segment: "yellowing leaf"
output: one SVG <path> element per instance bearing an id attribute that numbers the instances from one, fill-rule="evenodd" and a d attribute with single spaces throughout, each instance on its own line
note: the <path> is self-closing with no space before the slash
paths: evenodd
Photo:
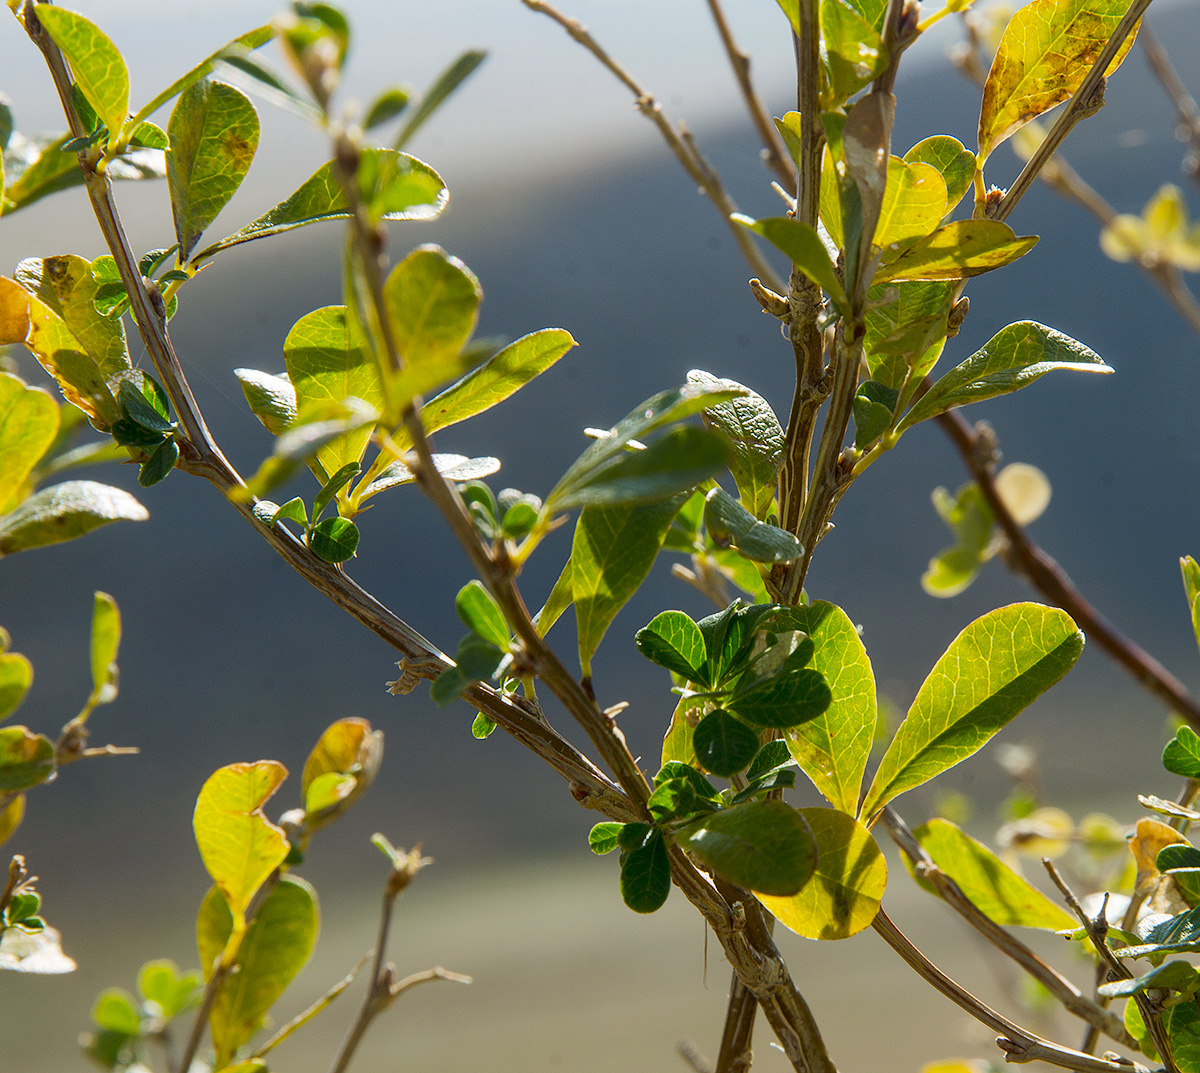
<path id="1" fill-rule="evenodd" d="M 302 794 L 310 829 L 322 826 L 350 807 L 373 781 L 382 758 L 383 736 L 382 731 L 372 731 L 369 721 L 357 718 L 338 720 L 325 730 L 306 762 L 302 778 Z"/>
<path id="2" fill-rule="evenodd" d="M 868 927 L 877 914 L 887 880 L 886 862 L 871 833 L 851 816 L 833 809 L 806 808 L 798 810 L 811 830 L 817 846 L 817 868 L 811 880 L 795 895 L 788 897 L 757 896 L 763 905 L 785 926 L 806 938 L 828 940 L 847 938 Z"/>
<path id="3" fill-rule="evenodd" d="M 1072 97 L 1128 8 L 1130 0 L 1034 0 L 1017 11 L 1005 29 L 984 86 L 979 126 L 979 160 L 981 165 L 995 148 L 1025 123 Z M 1122 62 L 1133 42 L 1134 34 L 1130 34 L 1105 73 L 1110 76 Z"/>
<path id="4" fill-rule="evenodd" d="M 0 722 L 12 714 L 22 702 L 27 691 L 33 681 L 33 667 L 29 660 L 20 653 L 0 653 Z"/>
<path id="5" fill-rule="evenodd" d="M 816 648 L 810 666 L 822 674 L 833 696 L 831 706 L 820 716 L 784 732 L 788 750 L 804 772 L 835 808 L 854 815 L 859 801 L 862 779 L 874 735 L 877 713 L 875 685 L 870 661 L 853 624 L 843 610 L 829 603 L 819 601 L 794 611 Z"/>
<path id="6" fill-rule="evenodd" d="M 977 908 L 996 923 L 1005 926 L 1027 926 L 1059 930 L 1076 927 L 1076 919 L 1027 882 L 986 847 L 969 836 L 957 826 L 943 819 L 935 819 L 913 830 L 913 834 L 935 863 L 953 879 Z M 932 893 L 938 893 L 932 883 L 917 876 L 917 883 Z M 911 863 L 905 856 L 905 864 L 912 873 Z"/>
<path id="7" fill-rule="evenodd" d="M 1159 852 L 1168 845 L 1186 844 L 1188 840 L 1175 829 L 1159 821 L 1146 818 L 1139 821 L 1129 845 L 1137 867 L 1134 890 L 1141 894 L 1160 875 L 1156 861 Z"/>
<path id="8" fill-rule="evenodd" d="M 1006 224 L 996 220 L 972 219 L 946 224 L 907 248 L 897 258 L 879 268 L 873 280 L 876 284 L 891 280 L 953 280 L 979 275 L 1011 263 L 1031 250 L 1038 240 L 1037 236 L 1018 237 Z"/>
<path id="9" fill-rule="evenodd" d="M 1178 187 L 1169 184 L 1161 187 L 1139 216 L 1128 214 L 1118 215 L 1100 233 L 1100 245 L 1107 256 L 1118 261 L 1137 260 L 1149 267 L 1167 264 L 1188 271 L 1200 271 L 1200 223 L 1190 223 L 1182 194 Z"/>
<path id="10" fill-rule="evenodd" d="M 20 378 L 0 372 L 0 515 L 10 511 L 31 489 L 25 484 L 33 468 L 53 442 L 59 429 L 60 417 L 58 405 L 45 390 L 28 387 Z"/>
<path id="11" fill-rule="evenodd" d="M 95 25 L 79 14 L 47 4 L 37 4 L 35 10 L 38 19 L 69 62 L 75 81 L 83 95 L 110 132 L 110 140 L 115 141 L 127 114 L 129 91 L 128 71 L 117 47 Z"/>
<path id="12" fill-rule="evenodd" d="M 23 818 L 25 809 L 25 794 L 20 793 L 0 812 L 0 845 L 3 845 L 19 826 Z"/>
<path id="13" fill-rule="evenodd" d="M 93 680 L 93 697 L 96 703 L 109 703 L 116 698 L 118 670 L 116 660 L 121 638 L 121 622 L 119 609 L 114 599 L 106 593 L 95 592 L 91 644 L 91 665 Z"/>
<path id="14" fill-rule="evenodd" d="M 925 236 L 936 229 L 947 210 L 948 199 L 946 182 L 941 173 L 931 164 L 920 162 L 908 163 L 894 156 L 888 160 L 887 180 L 874 240 L 875 245 L 885 247 Z"/>
<path id="15" fill-rule="evenodd" d="M 275 761 L 259 761 L 252 763 L 237 763 L 221 768 L 206 781 L 199 794 L 193 820 L 195 836 L 205 867 L 228 903 L 235 921 L 244 923 L 244 913 L 254 895 L 265 880 L 283 861 L 289 851 L 288 841 L 283 831 L 265 817 L 261 808 L 287 776 L 286 767 Z"/>

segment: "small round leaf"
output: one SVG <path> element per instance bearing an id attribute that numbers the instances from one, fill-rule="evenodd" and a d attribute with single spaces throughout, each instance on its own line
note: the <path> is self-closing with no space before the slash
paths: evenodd
<path id="1" fill-rule="evenodd" d="M 694 729 L 693 744 L 697 758 L 705 769 L 718 776 L 729 777 L 745 769 L 754 758 L 759 746 L 759 734 L 724 710 L 717 709 L 704 717 Z"/>

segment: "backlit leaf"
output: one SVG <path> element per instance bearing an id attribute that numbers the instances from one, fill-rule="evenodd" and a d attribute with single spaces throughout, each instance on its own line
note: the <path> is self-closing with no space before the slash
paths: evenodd
<path id="1" fill-rule="evenodd" d="M 344 776 L 350 781 L 341 785 L 336 795 L 339 814 L 356 801 L 372 782 L 382 759 L 383 735 L 381 731 L 372 731 L 369 721 L 359 718 L 345 718 L 332 723 L 323 733 L 307 759 L 302 776 L 301 792 L 311 828 L 312 815 L 330 806 L 315 800 L 314 786 L 319 779 L 335 776 Z"/>
<path id="2" fill-rule="evenodd" d="M 455 606 L 459 617 L 468 628 L 501 649 L 507 649 L 510 639 L 508 626 L 500 609 L 487 589 L 477 580 L 472 580 L 460 590 L 456 597 Z"/>
<path id="3" fill-rule="evenodd" d="M 316 896 L 311 886 L 296 876 L 284 875 L 266 897 L 240 943 L 236 961 L 239 970 L 221 984 L 209 1018 L 219 1069 L 228 1065 L 235 1052 L 260 1028 L 263 1018 L 309 958 L 319 930 L 319 915 Z M 211 888 L 202 906 L 197 931 L 200 960 L 207 978 L 233 931 L 233 920 L 219 890 Z"/>
<path id="4" fill-rule="evenodd" d="M 486 57 L 486 52 L 481 50 L 467 50 L 459 56 L 444 70 L 438 75 L 422 97 L 396 138 L 395 149 L 401 149 L 431 116 L 476 69 Z"/>
<path id="5" fill-rule="evenodd" d="M 22 726 L 0 728 L 0 793 L 26 789 L 45 781 L 55 772 L 55 752 L 54 743 L 44 736 L 33 732 Z"/>
<path id="6" fill-rule="evenodd" d="M 661 754 L 661 761 L 664 765 L 671 762 L 692 763 L 695 755 L 693 747 L 694 722 L 700 718 L 701 708 L 698 698 L 684 697 L 678 702 L 664 738 Z"/>
<path id="7" fill-rule="evenodd" d="M 1052 370 L 1067 369 L 1084 372 L 1108 373 L 1113 371 L 1099 356 L 1081 343 L 1055 330 L 1031 321 L 1021 321 L 1003 328 L 977 352 L 941 377 L 904 417 L 897 428 L 902 430 L 951 409 L 1019 390 Z"/>
<path id="8" fill-rule="evenodd" d="M 70 64 L 76 85 L 109 131 L 111 140 L 115 140 L 128 112 L 129 84 L 128 71 L 117 47 L 95 25 L 79 14 L 47 4 L 38 4 L 35 9 L 38 19 Z"/>
<path id="9" fill-rule="evenodd" d="M 237 763 L 221 768 L 206 781 L 199 794 L 193 818 L 193 827 L 202 859 L 209 874 L 227 902 L 235 922 L 243 921 L 245 911 L 254 895 L 265 880 L 283 861 L 290 850 L 286 834 L 263 814 L 262 807 L 286 777 L 286 767 L 274 761 L 259 761 L 252 763 Z"/>
<path id="10" fill-rule="evenodd" d="M 376 409 L 381 408 L 383 396 L 377 363 L 358 335 L 343 306 L 326 306 L 306 314 L 290 330 L 284 342 L 284 353 L 288 379 L 295 393 L 296 409 L 300 415 L 318 412 L 324 407 L 342 404 L 349 398 L 357 399 Z M 345 465 L 361 461 L 371 434 L 371 425 L 365 424 L 320 447 L 308 462 L 322 483 Z"/>
<path id="11" fill-rule="evenodd" d="M 765 399 L 734 381 L 723 381 L 700 370 L 693 370 L 688 373 L 688 382 L 698 382 L 742 388 L 746 394 L 707 408 L 704 412 L 705 423 L 723 433 L 732 445 L 729 467 L 737 485 L 742 504 L 757 519 L 764 519 L 769 512 L 776 493 L 777 476 L 784 458 L 784 434 L 775 413 Z"/>
<path id="12" fill-rule="evenodd" d="M 131 495 L 123 490 L 89 481 L 70 481 L 43 489 L 31 496 L 5 517 L 0 518 L 0 557 L 20 551 L 73 539 L 107 523 L 120 520 L 142 521 L 149 517 L 148 511 Z"/>
<path id="13" fill-rule="evenodd" d="M 1082 651 L 1084 637 L 1070 617 L 1061 610 L 1025 602 L 998 609 L 979 618 L 959 634 L 929 674 L 878 767 L 860 814 L 868 820 L 895 796 L 924 783 L 973 754 L 1072 667 Z"/>
<path id="14" fill-rule="evenodd" d="M 33 667 L 29 660 L 19 653 L 3 652 L 0 656 L 0 721 L 7 719 L 20 705 L 33 680 Z"/>
<path id="15" fill-rule="evenodd" d="M 810 880 L 817 862 L 813 837 L 802 814 L 782 801 L 755 801 L 710 813 L 697 823 L 684 828 L 675 834 L 676 841 L 705 864 L 733 883 L 756 892 L 784 897 L 795 895 Z"/>
<path id="16" fill-rule="evenodd" d="M 822 675 L 833 699 L 824 713 L 784 733 L 787 748 L 806 775 L 834 807 L 852 815 L 856 814 L 863 776 L 875 731 L 877 716 L 876 690 L 871 664 L 856 628 L 844 611 L 830 603 L 816 602 L 795 610 L 803 619 L 802 627 L 815 646 L 811 667 Z"/>
<path id="17" fill-rule="evenodd" d="M 21 793 L 11 800 L 0 812 L 0 847 L 6 842 L 19 826 L 24 816 L 25 808 L 25 794 Z M 4 968 L 2 951 L 0 953 L 0 969 Z M 4 943 L 2 937 L 0 937 L 0 944 Z"/>
<path id="18" fill-rule="evenodd" d="M 273 435 L 280 435 L 296 420 L 297 412 L 296 392 L 286 374 L 280 376 L 249 369 L 235 369 L 234 372 L 240 383 L 244 394 L 252 412 Z"/>
<path id="19" fill-rule="evenodd" d="M 981 274 L 1007 265 L 1027 253 L 1039 241 L 1037 236 L 1017 237 L 1008 225 L 996 220 L 973 219 L 946 224 L 914 243 L 896 258 L 879 269 L 874 278 L 875 283 L 902 279 L 925 280 L 956 280 Z"/>
<path id="20" fill-rule="evenodd" d="M 574 534 L 571 557 L 571 588 L 576 614 L 580 662 L 585 676 L 590 674 L 590 661 L 613 619 L 645 579 L 661 547 L 667 531 L 683 500 L 679 496 L 659 502 L 587 507 L 581 511 Z"/>
<path id="21" fill-rule="evenodd" d="M 941 173 L 932 165 L 921 162 L 907 162 L 893 156 L 888 161 L 886 188 L 873 241 L 875 245 L 885 248 L 928 235 L 936 229 L 948 209 L 948 198 L 945 181 Z"/>
<path id="22" fill-rule="evenodd" d="M 1000 926 L 1024 926 L 1060 930 L 1072 928 L 1077 924 L 1076 918 L 1036 889 L 982 844 L 973 839 L 958 827 L 944 819 L 934 819 L 912 831 L 914 836 L 937 865 L 953 879 L 977 908 Z M 937 891 L 930 882 L 917 876 L 917 883 L 933 894 Z M 905 857 L 905 863 L 912 872 L 911 862 Z"/>
<path id="23" fill-rule="evenodd" d="M 447 480 L 453 482 L 476 481 L 495 473 L 501 468 L 500 460 L 490 456 L 471 458 L 456 454 L 435 454 L 431 456 L 436 470 Z M 357 494 L 359 502 L 389 488 L 414 482 L 417 476 L 404 462 L 395 461 L 385 467 L 369 485 Z M 399 437 L 392 437 L 394 442 Z"/>
<path id="24" fill-rule="evenodd" d="M 873 79 L 882 69 L 886 62 L 886 52 L 883 48 L 879 31 L 863 17 L 854 4 L 838 0 L 824 0 L 820 5 L 821 44 L 827 84 L 826 92 L 822 94 L 822 107 L 828 109 L 834 109 Z"/>
<path id="25" fill-rule="evenodd" d="M 427 165 L 411 156 L 388 149 L 363 149 L 360 158 L 360 174 L 366 183 L 368 200 L 382 194 L 386 185 L 388 209 L 383 213 L 382 219 L 432 219 L 440 213 L 447 200 L 446 188 L 439 175 Z M 335 164 L 331 161 L 322 166 L 288 198 L 232 235 L 202 250 L 191 259 L 194 264 L 233 246 L 325 220 L 346 218 L 350 215 L 345 195 L 335 176 Z"/>
<path id="26" fill-rule="evenodd" d="M 34 467 L 55 440 L 60 424 L 59 408 L 54 399 L 43 389 L 28 387 L 21 379 L 6 373 L 0 373 L 0 515 L 11 509 L 27 492 L 26 481 Z"/>
<path id="27" fill-rule="evenodd" d="M 93 695 L 97 703 L 109 703 L 116 698 L 118 671 L 116 661 L 121 638 L 121 617 L 116 601 L 106 593 L 95 592 L 91 636 L 91 667 L 93 683 Z"/>
<path id="28" fill-rule="evenodd" d="M 1162 760 L 1164 768 L 1171 773 L 1190 779 L 1200 779 L 1200 737 L 1191 727 L 1181 725 L 1173 738 L 1164 749 Z"/>
<path id="29" fill-rule="evenodd" d="M 635 645 L 645 657 L 690 681 L 701 684 L 708 684 L 705 673 L 706 651 L 702 635 L 693 620 L 681 611 L 668 610 L 660 613 L 635 635 Z"/>
<path id="30" fill-rule="evenodd" d="M 979 126 L 979 156 L 981 164 L 995 148 L 1022 126 L 1070 97 L 1076 91 L 1130 5 L 1127 0 L 1033 0 L 1014 13 L 1003 34 L 984 86 Z M 1105 73 L 1110 76 L 1122 62 L 1136 35 L 1130 34 Z"/>
<path id="31" fill-rule="evenodd" d="M 603 822 L 595 825 L 590 831 L 588 840 L 589 846 L 593 853 L 600 855 L 604 855 L 618 848 L 620 832 L 624 825 L 616 822 Z"/>
<path id="32" fill-rule="evenodd" d="M 972 187 L 976 166 L 975 154 L 968 150 L 956 139 L 947 135 L 935 135 L 918 142 L 904 156 L 904 160 L 909 163 L 921 162 L 933 166 L 941 173 L 947 189 L 947 203 L 946 212 L 952 211 Z"/>
<path id="33" fill-rule="evenodd" d="M 259 120 L 253 105 L 241 91 L 225 83 L 204 79 L 187 88 L 180 96 L 168 123 L 167 177 L 181 264 L 186 262 L 201 234 L 228 202 L 248 172 L 258 144 Z"/>
<path id="34" fill-rule="evenodd" d="M 811 227 L 798 220 L 788 217 L 776 217 L 757 220 L 736 213 L 731 219 L 761 235 L 787 256 L 798 269 L 824 290 L 839 308 L 846 309 L 848 304 L 845 292 L 828 253 L 817 232 Z"/>
<path id="35" fill-rule="evenodd" d="M 1194 558 L 1188 556 L 1180 559 L 1180 563 L 1187 603 L 1189 608 L 1192 627 L 1198 645 L 1200 645 L 1200 567 Z"/>
<path id="36" fill-rule="evenodd" d="M 159 959 L 146 962 L 138 972 L 138 989 L 144 999 L 157 1004 L 164 1018 L 169 1020 L 200 1001 L 201 975 L 193 971 L 182 973 L 174 962 L 167 959 Z"/>
<path id="37" fill-rule="evenodd" d="M 886 862 L 871 833 L 851 816 L 835 809 L 805 808 L 798 811 L 806 822 L 816 843 L 817 863 L 813 877 L 797 894 L 790 897 L 759 896 L 759 900 L 782 923 L 792 931 L 809 939 L 832 940 L 846 938 L 868 927 L 877 914 L 887 880 Z"/>

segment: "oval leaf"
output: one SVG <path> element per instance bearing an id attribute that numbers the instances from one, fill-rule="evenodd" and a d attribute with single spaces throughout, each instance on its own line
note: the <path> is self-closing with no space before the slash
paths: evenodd
<path id="1" fill-rule="evenodd" d="M 128 113 L 129 75 L 119 50 L 95 25 L 82 16 L 65 9 L 43 4 L 36 7 L 36 16 L 70 64 L 75 81 L 84 97 L 110 132 L 110 140 L 115 140 Z"/>
<path id="2" fill-rule="evenodd" d="M 623 901 L 630 909 L 640 913 L 651 913 L 662 907 L 670 891 L 671 879 L 668 852 L 661 832 L 653 831 L 646 842 L 639 847 L 622 854 L 620 865 L 620 889 Z"/>
<path id="3" fill-rule="evenodd" d="M 759 748 L 759 734 L 742 722 L 721 709 L 716 709 L 701 719 L 693 732 L 693 746 L 696 757 L 707 771 L 719 776 L 730 777 L 746 769 L 754 758 Z"/>
<path id="4" fill-rule="evenodd" d="M 931 165 L 941 173 L 947 189 L 947 212 L 952 211 L 971 188 L 976 170 L 976 156 L 956 139 L 947 135 L 934 135 L 919 142 L 903 156 L 908 163 L 921 162 Z"/>
<path id="5" fill-rule="evenodd" d="M 203 232 L 228 202 L 248 172 L 258 144 L 259 120 L 251 101 L 239 90 L 223 82 L 204 79 L 186 89 L 180 96 L 170 117 L 167 130 L 170 145 L 166 153 L 167 177 L 181 264 L 185 262 Z"/>
<path id="6" fill-rule="evenodd" d="M 867 819 L 900 794 L 926 782 L 976 752 L 1038 696 L 1065 675 L 1081 654 L 1085 639 L 1071 618 L 1062 610 L 1025 602 L 996 610 L 974 621 L 955 639 L 927 677 L 877 770 L 860 814 Z"/>
<path id="7" fill-rule="evenodd" d="M 763 236 L 790 259 L 795 267 L 825 291 L 839 308 L 845 309 L 848 304 L 845 292 L 828 252 L 815 229 L 792 217 L 778 217 L 755 220 L 741 214 L 734 214 L 731 219 Z"/>
<path id="8" fill-rule="evenodd" d="M 676 834 L 676 840 L 706 865 L 735 884 L 766 895 L 794 896 L 812 877 L 817 861 L 813 836 L 801 813 L 781 801 L 754 801 L 712 813 Z"/>
<path id="9" fill-rule="evenodd" d="M 311 886 L 296 876 L 284 875 L 263 902 L 240 944 L 236 960 L 238 971 L 227 978 L 219 988 L 209 1018 L 219 1068 L 225 1068 L 237 1050 L 260 1028 L 264 1016 L 309 958 L 319 930 L 319 916 L 316 896 Z M 197 925 L 197 936 L 201 965 L 206 967 L 206 979 L 232 934 L 233 920 L 219 889 L 211 888 L 201 907 Z"/>
<path id="10" fill-rule="evenodd" d="M 33 680 L 33 666 L 26 657 L 18 653 L 2 653 L 0 657 L 0 722 L 8 718 L 20 705 Z"/>
<path id="11" fill-rule="evenodd" d="M 0 520 L 0 557 L 20 551 L 73 539 L 107 523 L 119 520 L 142 521 L 149 517 L 148 511 L 131 495 L 123 490 L 89 481 L 70 481 L 41 490 L 27 499 L 15 510 Z"/>
<path id="12" fill-rule="evenodd" d="M 1100 357 L 1081 343 L 1055 330 L 1031 321 L 1022 321 L 1006 326 L 978 351 L 943 376 L 913 407 L 898 425 L 899 431 L 951 409 L 1019 390 L 1052 370 L 1067 369 L 1084 372 L 1109 373 L 1114 372 Z"/>
<path id="13" fill-rule="evenodd" d="M 847 938 L 868 927 L 877 914 L 887 881 L 886 861 L 870 832 L 852 817 L 840 811 L 822 808 L 799 809 L 816 843 L 817 863 L 815 874 L 798 894 L 784 898 L 759 895 L 759 900 L 776 918 L 793 932 L 810 939 L 831 940 Z"/>
<path id="14" fill-rule="evenodd" d="M 335 722 L 324 731 L 308 758 L 303 771 L 301 791 L 306 811 L 311 814 L 329 806 L 330 802 L 320 803 L 315 800 L 314 786 L 319 779 L 344 775 L 349 781 L 339 785 L 336 795 L 337 815 L 349 808 L 373 781 L 382 758 L 383 736 L 382 731 L 372 731 L 370 723 L 362 718 L 346 718 Z"/>
<path id="15" fill-rule="evenodd" d="M 43 782 L 53 774 L 55 769 L 55 752 L 54 743 L 44 736 L 33 732 L 22 726 L 0 728 L 0 793 L 23 790 Z"/>
<path id="16" fill-rule="evenodd" d="M 287 776 L 286 767 L 275 761 L 259 761 L 252 763 L 237 763 L 221 768 L 206 781 L 199 794 L 193 818 L 193 828 L 205 867 L 228 904 L 235 921 L 243 921 L 245 910 L 262 883 L 286 858 L 290 847 L 285 833 L 265 817 L 261 808 Z"/>
<path id="17" fill-rule="evenodd" d="M 874 736 L 877 717 L 876 691 L 871 663 L 855 626 L 843 610 L 830 603 L 816 602 L 795 610 L 804 619 L 801 626 L 815 646 L 810 667 L 821 674 L 833 697 L 825 713 L 787 731 L 784 736 L 789 752 L 807 776 L 834 807 L 852 815 L 856 813 L 863 776 Z"/>
<path id="18" fill-rule="evenodd" d="M 708 684 L 703 671 L 706 660 L 706 651 L 702 634 L 692 619 L 682 611 L 669 610 L 661 613 L 635 635 L 635 645 L 646 658 L 694 683 Z"/>
<path id="19" fill-rule="evenodd" d="M 10 510 L 22 496 L 23 487 L 31 471 L 53 442 L 58 432 L 60 420 L 58 404 L 45 390 L 28 387 L 20 378 L 0 372 L 0 515 Z"/>
<path id="20" fill-rule="evenodd" d="M 938 867 L 953 879 L 975 906 L 993 921 L 1002 926 L 1027 926 L 1054 930 L 1073 929 L 1078 923 L 1074 917 L 1035 888 L 982 844 L 973 839 L 958 827 L 945 819 L 935 819 L 913 830 L 913 834 Z M 932 893 L 937 893 L 933 884 L 915 874 L 909 859 L 904 857 L 905 863 L 919 885 Z"/>
<path id="21" fill-rule="evenodd" d="M 761 680 L 740 689 L 725 700 L 726 706 L 745 721 L 755 726 L 778 729 L 790 728 L 817 717 L 827 710 L 833 701 L 831 691 L 820 671 L 804 668 Z"/>
<path id="22" fill-rule="evenodd" d="M 1034 0 L 1019 9 L 1006 26 L 984 86 L 979 125 L 979 155 L 980 163 L 1000 144 L 1023 125 L 1074 95 L 1129 6 L 1128 0 Z M 1105 73 L 1110 76 L 1122 62 L 1136 35 L 1130 34 Z"/>
<path id="23" fill-rule="evenodd" d="M 121 638 L 121 622 L 119 609 L 114 599 L 106 593 L 95 592 L 91 638 L 91 666 L 93 681 L 93 697 L 96 703 L 109 703 L 116 698 L 118 670 L 116 660 Z"/>
<path id="24" fill-rule="evenodd" d="M 437 246 L 427 245 L 416 248 L 394 268 L 384 285 L 384 298 L 397 350 L 404 366 L 443 363 L 457 357 L 474 330 L 482 294 L 479 282 L 463 263 Z"/>
<path id="25" fill-rule="evenodd" d="M 1031 250 L 1038 241 L 1038 236 L 1018 237 L 1008 225 L 996 220 L 971 220 L 950 222 L 907 248 L 896 258 L 879 269 L 874 278 L 875 284 L 891 280 L 955 280 L 982 274 L 1013 262 Z"/>

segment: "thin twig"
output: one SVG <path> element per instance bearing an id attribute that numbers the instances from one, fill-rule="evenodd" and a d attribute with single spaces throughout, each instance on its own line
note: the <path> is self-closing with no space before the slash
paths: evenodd
<path id="1" fill-rule="evenodd" d="M 1174 105 L 1179 121 L 1179 126 L 1191 147 L 1187 169 L 1195 181 L 1200 182 L 1200 107 L 1184 85 L 1171 63 L 1167 54 L 1148 27 L 1143 26 L 1139 32 L 1139 40 L 1153 72 Z"/>
<path id="2" fill-rule="evenodd" d="M 371 958 L 372 954 L 368 951 L 346 975 L 317 1000 L 282 1026 L 265 1041 L 255 1049 L 250 1058 L 255 1059 L 260 1058 L 280 1044 L 329 1006 L 352 984 L 358 974 Z"/>
<path id="3" fill-rule="evenodd" d="M 896 926 L 881 908 L 871 926 L 900 956 L 915 971 L 936 989 L 977 1020 L 1001 1034 L 996 1042 L 1005 1055 L 1005 1061 L 1023 1063 L 1037 1060 L 1082 1073 L 1150 1073 L 1145 1066 L 1135 1063 L 1118 1062 L 1100 1058 L 1053 1043 L 1025 1030 L 992 1009 L 948 976 L 921 953 Z"/>
<path id="4" fill-rule="evenodd" d="M 1069 907 L 1080 921 L 1089 940 L 1106 969 L 1106 980 L 1126 980 L 1132 978 L 1132 974 L 1112 951 L 1107 942 L 1108 924 L 1107 920 L 1108 894 L 1105 895 L 1100 910 L 1095 918 L 1089 917 L 1057 868 L 1049 858 L 1043 858 L 1042 863 Z M 1172 1055 L 1169 1038 L 1163 1027 L 1158 1011 L 1153 1008 L 1144 992 L 1138 991 L 1133 997 L 1155 1047 L 1168 1073 L 1179 1073 Z"/>
<path id="5" fill-rule="evenodd" d="M 1136 1043 L 1125 1028 L 1122 1019 L 1095 1003 L 1015 936 L 994 922 L 974 904 L 953 878 L 940 868 L 916 839 L 901 817 L 890 806 L 883 809 L 882 818 L 889 835 L 913 863 L 915 875 L 931 883 L 940 897 L 990 943 L 1020 966 L 1047 989 L 1068 1011 L 1105 1033 L 1123 1046 L 1136 1047 Z"/>
<path id="6" fill-rule="evenodd" d="M 1038 592 L 1069 613 L 1084 632 L 1141 684 L 1195 727 L 1200 729 L 1200 706 L 1184 686 L 1148 653 L 1124 636 L 1087 601 L 1052 557 L 1030 539 L 1008 510 L 996 489 L 989 452 L 981 452 L 979 435 L 960 414 L 953 410 L 938 416 L 938 421 L 954 443 L 1009 542 L 1006 559 L 1012 567 L 1024 575 Z"/>
<path id="7" fill-rule="evenodd" d="M 1065 138 L 1077 123 L 1098 111 L 1103 104 L 1103 85 L 1106 71 L 1152 0 L 1133 0 L 1129 8 L 1100 52 L 1096 60 L 1035 152 L 1026 163 L 1017 179 L 1003 196 L 991 214 L 996 219 L 1002 221 L 1008 217 Z"/>
<path id="8" fill-rule="evenodd" d="M 720 0 L 707 0 L 708 6 L 752 123 L 763 145 L 763 161 L 786 189 L 796 189 L 798 173 L 774 124 L 770 118 L 753 84 L 750 74 L 751 57 L 739 47 L 733 37 Z"/>
<path id="9" fill-rule="evenodd" d="M 557 23 L 575 40 L 590 52 L 634 95 L 636 108 L 654 124 L 688 174 L 718 208 L 742 254 L 757 275 L 775 291 L 781 291 L 783 286 L 777 274 L 758 248 L 747 229 L 730 218 L 740 210 L 724 188 L 716 172 L 698 152 L 693 142 L 674 127 L 653 95 L 649 93 L 605 50 L 594 39 L 581 22 L 564 15 L 543 0 L 521 0 L 529 9 L 547 16 Z"/>

